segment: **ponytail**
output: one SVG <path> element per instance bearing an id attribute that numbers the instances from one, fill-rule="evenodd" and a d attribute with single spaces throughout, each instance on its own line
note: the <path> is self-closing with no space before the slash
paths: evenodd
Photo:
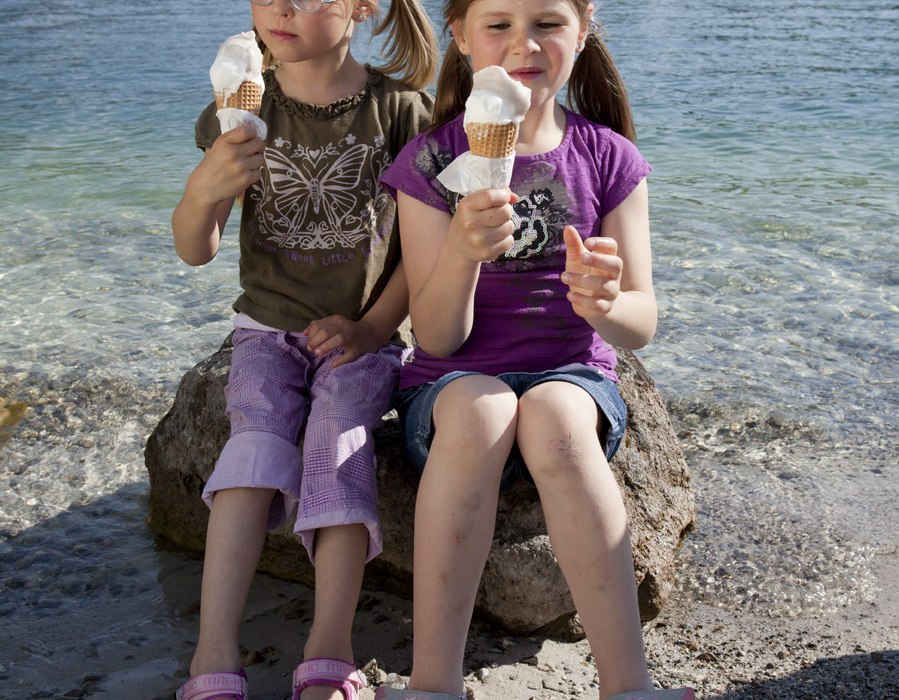
<path id="1" fill-rule="evenodd" d="M 384 53 L 388 61 L 378 69 L 387 74 L 398 74 L 397 79 L 414 89 L 422 89 L 430 83 L 434 75 L 438 54 L 436 35 L 433 27 L 419 0 L 392 0 L 386 17 L 372 32 L 376 36 L 386 32 L 385 49 Z"/>
<path id="2" fill-rule="evenodd" d="M 442 126 L 464 111 L 466 101 L 472 89 L 473 83 L 473 72 L 467 59 L 459 50 L 455 42 L 450 40 L 444 58 L 437 84 L 435 103 L 432 120 L 432 129 Z"/>
<path id="3" fill-rule="evenodd" d="M 591 23 L 591 29 L 587 35 L 584 48 L 575 61 L 568 85 L 568 104 L 586 118 L 606 126 L 630 140 L 636 143 L 636 131 L 626 88 L 612 56 L 600 33 L 601 29 Z"/>

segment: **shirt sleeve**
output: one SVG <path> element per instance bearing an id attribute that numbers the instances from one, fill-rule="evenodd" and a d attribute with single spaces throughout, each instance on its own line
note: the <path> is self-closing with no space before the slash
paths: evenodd
<path id="1" fill-rule="evenodd" d="M 203 111 L 197 121 L 195 127 L 195 142 L 197 147 L 203 150 L 209 149 L 221 133 L 220 123 L 216 115 L 216 105 L 212 101 Z"/>
<path id="2" fill-rule="evenodd" d="M 395 199 L 399 191 L 439 210 L 452 213 L 451 202 L 454 196 L 437 179 L 437 175 L 445 169 L 459 151 L 459 144 L 448 138 L 452 128 L 443 127 L 419 134 L 402 149 L 395 161 L 382 176 L 381 182 Z"/>
<path id="3" fill-rule="evenodd" d="M 431 119 L 434 103 L 433 96 L 423 91 L 414 94 L 405 113 L 406 121 L 403 137 L 403 144 L 407 143 L 417 135 L 427 130 L 431 123 Z"/>
<path id="4" fill-rule="evenodd" d="M 612 211 L 628 197 L 642 180 L 651 172 L 652 167 L 642 156 L 635 144 L 619 134 L 608 130 L 608 136 L 600 163 L 600 181 L 603 185 L 600 216 L 604 216 Z"/>
<path id="5" fill-rule="evenodd" d="M 378 96 L 380 102 L 379 111 L 387 133 L 389 151 L 392 159 L 396 158 L 401 149 L 414 137 L 429 128 L 433 106 L 433 97 L 425 91 L 417 91 L 397 87 L 397 83 L 385 76 L 383 80 L 386 85 L 383 93 Z"/>

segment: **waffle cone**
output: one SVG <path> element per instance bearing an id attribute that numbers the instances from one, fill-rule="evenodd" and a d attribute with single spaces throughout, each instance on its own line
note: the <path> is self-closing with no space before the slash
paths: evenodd
<path id="1" fill-rule="evenodd" d="M 251 81 L 243 81 L 237 91 L 229 95 L 220 91 L 215 91 L 215 101 L 217 109 L 230 108 L 235 108 L 258 114 L 261 105 L 262 95 L 262 87 Z"/>
<path id="2" fill-rule="evenodd" d="M 470 150 L 473 155 L 489 158 L 503 158 L 513 155 L 519 126 L 514 122 L 504 123 L 489 123 L 469 122 L 464 127 L 468 138 Z"/>

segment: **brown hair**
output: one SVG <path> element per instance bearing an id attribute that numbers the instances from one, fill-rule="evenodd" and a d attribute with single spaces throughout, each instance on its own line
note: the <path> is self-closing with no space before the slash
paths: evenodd
<path id="1" fill-rule="evenodd" d="M 430 83 L 435 73 L 438 55 L 436 34 L 427 14 L 419 0 L 392 0 L 386 16 L 373 30 L 373 35 L 378 36 L 386 32 L 385 50 L 383 54 L 388 61 L 382 66 L 378 66 L 379 71 L 392 75 L 412 89 L 422 89 Z M 263 68 L 267 69 L 276 65 L 272 54 L 260 39 L 257 32 L 257 40 L 263 53 Z M 378 0 L 354 0 L 357 2 L 367 4 L 375 15 L 378 9 Z"/>
<path id="2" fill-rule="evenodd" d="M 384 54 L 388 60 L 379 70 L 388 74 L 397 74 L 399 80 L 412 88 L 421 89 L 430 83 L 435 73 L 438 55 L 436 34 L 429 18 L 419 0 L 392 0 L 387 14 L 383 21 L 374 29 L 373 34 L 378 36 L 386 32 L 385 50 Z M 376 8 L 376 0 L 367 0 Z"/>
<path id="3" fill-rule="evenodd" d="M 606 126 L 632 141 L 636 142 L 636 133 L 626 87 L 603 38 L 601 28 L 591 22 L 585 45 L 575 61 L 568 83 L 568 105 L 588 119 Z M 464 111 L 465 104 L 472 87 L 472 71 L 468 61 L 451 39 L 445 54 L 437 84 L 433 123 L 433 128 L 443 125 Z M 445 32 L 454 22 L 464 20 L 469 6 L 473 0 L 444 0 Z M 579 16 L 586 16 L 589 0 L 567 0 Z"/>

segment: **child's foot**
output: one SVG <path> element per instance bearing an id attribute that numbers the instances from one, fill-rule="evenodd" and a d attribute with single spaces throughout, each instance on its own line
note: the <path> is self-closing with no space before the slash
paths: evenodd
<path id="1" fill-rule="evenodd" d="M 421 691 L 406 689 L 399 689 L 386 686 L 380 686 L 375 693 L 375 700 L 461 700 L 465 697 L 465 693 L 460 696 L 456 696 L 447 694 Z"/>
<path id="2" fill-rule="evenodd" d="M 247 700 L 248 689 L 247 676 L 242 669 L 237 673 L 217 673 L 203 674 L 191 677 L 183 686 L 176 691 L 176 700 L 207 700 L 211 698 L 218 700 Z"/>
<path id="3" fill-rule="evenodd" d="M 633 691 L 615 695 L 607 700 L 695 700 L 694 690 L 690 688 L 681 688 L 679 689 L 656 690 L 646 691 Z"/>
<path id="4" fill-rule="evenodd" d="M 333 687 L 323 686 L 311 686 L 304 689 L 299 696 L 301 700 L 346 700 L 343 692 Z"/>
<path id="5" fill-rule="evenodd" d="M 315 658 L 303 662 L 294 670 L 292 700 L 357 700 L 357 690 L 367 684 L 365 677 L 353 665 L 337 659 Z"/>

